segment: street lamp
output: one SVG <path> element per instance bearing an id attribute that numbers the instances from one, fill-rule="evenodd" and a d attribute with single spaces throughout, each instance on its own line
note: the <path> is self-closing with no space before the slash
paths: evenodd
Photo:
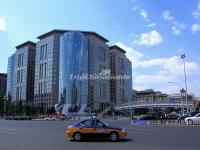
<path id="1" fill-rule="evenodd" d="M 179 87 L 181 95 L 182 103 L 182 116 L 184 113 L 184 102 L 182 101 L 184 101 L 183 97 L 183 93 L 182 93 L 184 89 L 182 89 L 180 84 L 175 82 L 168 82 L 168 83 L 177 85 Z"/>
<path id="2" fill-rule="evenodd" d="M 184 67 L 184 74 L 185 80 L 185 84 L 186 94 L 185 92 L 186 96 L 186 100 L 187 110 L 187 114 L 189 112 L 188 103 L 188 96 L 187 92 L 188 94 L 187 89 L 187 83 L 186 70 L 185 60 L 186 56 L 184 52 L 181 56 L 182 61 L 183 59 Z"/>

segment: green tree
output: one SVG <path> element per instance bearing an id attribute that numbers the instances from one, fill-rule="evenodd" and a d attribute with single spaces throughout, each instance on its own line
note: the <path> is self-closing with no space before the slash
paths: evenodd
<path id="1" fill-rule="evenodd" d="M 3 116 L 5 107 L 5 101 L 4 96 L 2 92 L 0 92 L 0 112 L 1 116 Z"/>
<path id="2" fill-rule="evenodd" d="M 54 107 L 52 107 L 47 110 L 47 114 L 55 114 L 56 112 Z"/>
<path id="3" fill-rule="evenodd" d="M 22 101 L 17 101 L 16 104 L 15 108 L 16 106 L 16 114 L 18 115 L 22 115 L 24 109 L 22 103 Z"/>
<path id="4" fill-rule="evenodd" d="M 176 111 L 174 112 L 178 111 L 176 109 L 171 107 L 167 107 L 165 110 L 165 113 L 170 113 Z"/>
<path id="5" fill-rule="evenodd" d="M 134 114 L 136 115 L 147 114 L 148 110 L 149 109 L 143 108 L 138 108 L 134 110 Z"/>

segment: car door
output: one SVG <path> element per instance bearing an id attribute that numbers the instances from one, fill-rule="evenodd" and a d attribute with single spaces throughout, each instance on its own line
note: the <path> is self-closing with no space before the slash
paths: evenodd
<path id="1" fill-rule="evenodd" d="M 104 123 L 99 120 L 95 120 L 96 132 L 96 137 L 99 138 L 106 138 L 108 135 L 107 129 L 105 128 L 106 126 Z"/>
<path id="2" fill-rule="evenodd" d="M 94 125 L 94 120 L 85 120 L 81 122 L 79 126 L 79 130 L 81 134 L 85 137 L 86 137 L 90 138 L 95 136 L 96 132 L 96 129 Z"/>
<path id="3" fill-rule="evenodd" d="M 195 120 L 195 123 L 200 123 L 200 114 L 197 114 L 194 120 Z"/>

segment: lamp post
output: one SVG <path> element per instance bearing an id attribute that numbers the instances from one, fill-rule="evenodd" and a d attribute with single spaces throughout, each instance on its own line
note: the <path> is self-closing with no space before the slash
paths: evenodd
<path id="1" fill-rule="evenodd" d="M 182 101 L 184 101 L 183 97 L 183 93 L 181 92 L 185 89 L 182 89 L 180 84 L 175 82 L 168 82 L 168 83 L 177 85 L 179 88 L 181 94 L 182 104 L 182 116 L 184 113 L 184 102 Z"/>
<path id="2" fill-rule="evenodd" d="M 188 103 L 188 96 L 187 92 L 188 94 L 187 89 L 187 83 L 186 70 L 185 60 L 186 56 L 185 53 L 181 55 L 181 59 L 183 60 L 184 68 L 184 73 L 185 81 L 185 85 L 186 93 L 185 91 L 186 96 L 186 100 L 187 110 L 187 114 L 189 112 Z"/>

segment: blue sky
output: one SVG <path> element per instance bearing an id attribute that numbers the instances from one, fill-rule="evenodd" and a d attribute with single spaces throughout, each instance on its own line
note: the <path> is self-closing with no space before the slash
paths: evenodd
<path id="1" fill-rule="evenodd" d="M 141 90 L 151 88 L 169 93 L 177 93 L 179 89 L 177 85 L 168 84 L 169 81 L 177 82 L 184 88 L 183 64 L 180 55 L 186 52 L 186 69 L 188 76 L 188 89 L 189 93 L 193 93 L 197 96 L 200 96 L 200 46 L 199 42 L 200 36 L 200 1 L 196 0 L 164 0 L 160 1 L 154 0 L 108 0 L 41 0 L 20 0 L 16 1 L 8 0 L 3 0 L 0 5 L 0 72 L 6 72 L 7 68 L 7 59 L 15 50 L 15 46 L 28 40 L 37 41 L 36 37 L 53 29 L 63 29 L 86 30 L 96 31 L 110 40 L 109 45 L 117 44 L 126 50 L 128 58 L 132 59 L 133 67 L 133 85 L 134 89 Z"/>

